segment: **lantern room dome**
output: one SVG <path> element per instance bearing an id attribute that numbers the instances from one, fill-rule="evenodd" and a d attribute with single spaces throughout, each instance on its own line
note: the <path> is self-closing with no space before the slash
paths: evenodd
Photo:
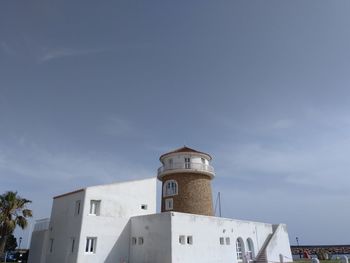
<path id="1" fill-rule="evenodd" d="M 208 176 L 212 179 L 215 175 L 213 167 L 209 164 L 212 158 L 209 154 L 184 146 L 164 154 L 160 156 L 160 160 L 162 165 L 158 170 L 158 179 L 160 179 L 164 176 L 169 174 L 180 173 L 196 173 L 203 174 Z"/>

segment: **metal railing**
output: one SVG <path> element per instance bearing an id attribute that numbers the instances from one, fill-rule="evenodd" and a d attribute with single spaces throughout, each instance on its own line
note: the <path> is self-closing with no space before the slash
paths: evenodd
<path id="1" fill-rule="evenodd" d="M 188 163 L 184 162 L 186 163 L 174 163 L 170 165 L 165 165 L 158 168 L 158 175 L 164 172 L 172 170 L 181 170 L 185 169 L 198 171 L 202 171 L 214 174 L 214 169 L 211 165 L 199 163 Z"/>
<path id="2" fill-rule="evenodd" d="M 48 218 L 44 218 L 46 219 L 37 220 L 34 226 L 33 232 L 34 231 L 40 231 L 49 229 L 50 219 Z"/>

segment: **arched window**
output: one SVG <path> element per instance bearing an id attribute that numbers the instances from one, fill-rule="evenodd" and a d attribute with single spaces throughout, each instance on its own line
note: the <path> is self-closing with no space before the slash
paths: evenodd
<path id="1" fill-rule="evenodd" d="M 243 261 L 244 248 L 244 244 L 242 239 L 241 238 L 237 238 L 236 243 L 236 250 L 237 260 L 239 261 Z"/>
<path id="2" fill-rule="evenodd" d="M 253 242 L 251 238 L 248 238 L 247 241 L 247 260 L 249 261 L 253 261 L 254 257 L 255 257 L 254 252 L 254 246 Z"/>
<path id="3" fill-rule="evenodd" d="M 176 181 L 174 180 L 169 180 L 165 182 L 163 188 L 163 195 L 164 197 L 169 196 L 177 195 L 178 193 L 178 185 Z"/>

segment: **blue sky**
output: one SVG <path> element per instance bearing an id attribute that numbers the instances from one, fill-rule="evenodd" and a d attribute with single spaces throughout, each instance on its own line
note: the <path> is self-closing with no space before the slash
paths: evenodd
<path id="1" fill-rule="evenodd" d="M 0 7 L 0 192 L 16 190 L 23 196 L 33 201 L 32 207 L 36 219 L 49 216 L 53 196 L 81 187 L 118 181 L 155 176 L 159 164 L 158 157 L 165 152 L 186 145 L 212 154 L 217 176 L 213 183 L 214 194 L 220 191 L 222 195 L 223 216 L 250 220 L 288 224 L 291 244 L 298 236 L 301 244 L 335 244 L 350 243 L 348 225 L 350 214 L 348 207 L 350 195 L 350 103 L 350 1 L 270 1 L 103 1 L 33 1 L 1 1 Z"/>

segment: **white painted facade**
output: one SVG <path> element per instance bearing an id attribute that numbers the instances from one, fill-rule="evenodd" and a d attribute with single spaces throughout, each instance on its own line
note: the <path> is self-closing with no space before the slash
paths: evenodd
<path id="1" fill-rule="evenodd" d="M 72 192 L 54 198 L 50 220 L 37 222 L 32 237 L 28 263 L 191 263 L 195 262 L 208 263 L 248 263 L 252 262 L 265 263 L 292 262 L 292 258 L 286 225 L 282 224 L 277 225 L 232 219 L 175 212 L 156 213 L 156 178 L 89 187 Z M 214 178 L 214 171 L 210 164 L 211 159 L 210 155 L 185 147 L 161 156 L 162 167 L 158 169 L 158 179 L 169 173 L 180 173 L 186 177 L 186 172 L 204 174 Z M 176 187 L 176 194 L 180 193 Z"/>
<path id="2" fill-rule="evenodd" d="M 156 210 L 156 178 L 133 181 L 89 187 L 54 198 L 50 222 L 49 226 L 40 237 L 38 231 L 33 232 L 33 237 L 30 248 L 31 249 L 29 263 L 38 263 L 39 253 L 41 252 L 45 254 L 45 259 L 41 262 L 52 263 L 65 263 L 120 262 L 129 262 L 129 246 L 130 218 L 137 215 L 155 214 Z M 88 238 L 94 238 L 93 251 L 86 251 Z M 91 202 L 99 202 L 99 209 L 91 211 Z M 38 249 L 40 243 L 45 244 L 46 248 Z"/>
<path id="3" fill-rule="evenodd" d="M 165 175 L 173 173 L 186 172 L 205 174 L 212 178 L 216 177 L 215 176 L 214 168 L 210 164 L 211 158 L 209 155 L 202 153 L 193 153 L 189 152 L 185 153 L 176 153 L 168 154 L 161 158 L 162 166 L 158 168 L 158 180 Z"/>
<path id="4" fill-rule="evenodd" d="M 31 239 L 30 247 L 30 251 L 28 260 L 29 262 L 44 263 L 46 262 L 46 253 L 48 241 L 48 233 L 50 221 L 49 217 L 45 219 L 37 220 L 34 227 Z"/>
<path id="5" fill-rule="evenodd" d="M 130 258 L 132 263 L 171 263 L 175 262 L 190 263 L 198 261 L 205 263 L 247 262 L 255 260 L 260 251 L 267 251 L 267 261 L 279 262 L 281 254 L 285 262 L 292 261 L 292 257 L 289 245 L 288 235 L 285 225 L 274 225 L 262 223 L 206 216 L 172 212 L 146 216 L 135 217 L 131 219 L 131 239 L 142 237 L 144 241 L 143 245 L 132 243 L 130 251 Z M 242 259 L 238 259 L 236 244 L 237 240 L 242 241 Z M 265 242 L 272 237 L 278 242 Z M 276 228 L 279 232 L 273 232 Z M 249 246 L 248 241 L 253 245 Z M 252 248 L 251 252 L 248 247 Z"/>
<path id="6" fill-rule="evenodd" d="M 33 231 L 29 263 L 103 263 L 107 262 L 120 263 L 191 263 L 197 260 L 204 263 L 222 263 L 226 262 L 245 263 L 254 261 L 259 262 L 280 262 L 282 254 L 284 262 L 291 262 L 292 258 L 286 226 L 282 224 L 278 225 L 199 215 L 171 212 L 156 214 L 156 178 L 144 180 L 90 187 L 54 199 L 50 223 L 43 227 L 43 221 L 38 223 Z M 94 250 L 86 252 L 87 238 L 96 238 Z M 100 208 L 92 213 L 91 202 L 99 201 Z M 236 241 L 241 240 L 241 259 L 238 255 Z M 79 212 L 77 208 L 77 202 L 80 202 Z"/>

